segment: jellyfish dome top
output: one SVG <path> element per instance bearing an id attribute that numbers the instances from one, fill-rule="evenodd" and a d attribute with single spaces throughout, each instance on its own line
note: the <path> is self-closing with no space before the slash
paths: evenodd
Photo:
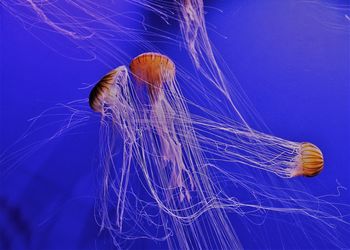
<path id="1" fill-rule="evenodd" d="M 323 154 L 322 153 L 320 149 L 315 145 L 311 143 L 307 142 L 304 142 L 300 144 L 300 151 L 296 160 L 296 166 L 292 172 L 291 173 L 291 177 L 299 176 L 312 177 L 313 177 L 319 174 L 322 170 L 324 166 Z"/>
<path id="2" fill-rule="evenodd" d="M 173 61 L 168 57 L 159 53 L 151 52 L 147 52 L 149 53 L 144 53 L 136 57 L 131 61 L 130 66 L 131 71 L 139 82 L 143 82 L 152 85 L 160 85 L 165 82 L 172 81 L 175 77 L 175 65 Z"/>
<path id="3" fill-rule="evenodd" d="M 90 93 L 89 98 L 89 104 L 92 109 L 96 112 L 102 113 L 103 111 L 104 104 L 113 104 L 117 95 L 118 95 L 117 89 L 117 85 L 122 83 L 126 81 L 127 74 L 127 70 L 125 66 L 121 66 L 112 70 L 107 74 L 100 80 L 98 82 L 93 88 Z"/>
<path id="4" fill-rule="evenodd" d="M 156 98 L 163 84 L 169 84 L 174 81 L 175 77 L 175 65 L 173 61 L 168 57 L 159 53 L 150 52 L 144 53 L 136 57 L 131 61 L 130 65 L 130 69 L 135 79 L 138 84 L 147 84 L 149 93 L 152 101 Z"/>

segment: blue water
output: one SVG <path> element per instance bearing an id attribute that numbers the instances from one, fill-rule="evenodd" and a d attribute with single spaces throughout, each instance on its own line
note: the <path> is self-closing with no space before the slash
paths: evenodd
<path id="1" fill-rule="evenodd" d="M 321 6 L 286 0 L 280 1 L 208 1 L 207 15 L 210 39 L 237 78 L 252 104 L 274 135 L 293 141 L 311 141 L 322 149 L 325 160 L 325 169 L 317 178 L 302 180 L 316 195 L 337 194 L 337 186 L 341 185 L 350 188 L 350 23 L 345 20 L 344 9 L 328 9 Z M 80 130 L 55 140 L 22 161 L 0 182 L 0 247 L 18 249 L 107 249 L 114 247 L 106 232 L 100 233 L 94 217 L 94 208 L 98 187 L 96 168 L 98 157 L 98 118 Z M 80 90 L 84 83 L 93 83 L 110 69 L 96 60 L 88 61 L 75 60 L 67 57 L 68 51 L 64 36 L 51 39 L 48 47 L 43 43 L 50 34 L 45 31 L 32 32 L 5 10 L 1 8 L 0 50 L 1 54 L 0 103 L 0 153 L 7 148 L 22 135 L 29 125 L 28 120 L 44 110 L 57 104 L 87 97 L 89 90 Z M 272 247 L 277 248 L 288 248 L 297 246 L 288 237 L 291 232 L 285 231 L 277 237 L 273 224 L 267 223 L 236 229 L 243 245 L 252 248 Z M 146 249 L 163 248 L 167 245 L 139 239 L 132 247 Z M 176 33 L 176 27 L 162 24 L 159 18 L 146 15 L 153 24 Z M 336 202 L 350 204 L 349 190 L 342 189 Z M 311 243 L 314 248 L 330 248 L 329 238 Z M 296 236 L 299 248 L 310 248 L 309 243 Z M 29 139 L 33 142 L 46 136 L 45 129 Z M 180 47 L 170 47 L 169 54 L 175 56 L 180 51 Z M 58 118 L 52 117 L 46 122 L 54 122 Z M 245 226 L 246 222 L 237 222 L 236 225 Z M 135 56 L 137 52 L 130 49 L 129 53 Z M 349 248 L 350 242 L 344 242 Z M 340 4 L 347 1 L 336 1 Z"/>

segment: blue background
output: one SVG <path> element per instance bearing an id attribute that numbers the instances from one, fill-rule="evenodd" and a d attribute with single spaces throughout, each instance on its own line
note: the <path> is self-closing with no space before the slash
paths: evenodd
<path id="1" fill-rule="evenodd" d="M 350 188 L 350 47 L 350 22 L 344 17 L 344 9 L 325 8 L 322 1 L 314 5 L 287 0 L 283 1 L 208 1 L 207 15 L 210 38 L 239 81 L 254 106 L 274 135 L 294 141 L 310 141 L 322 148 L 325 159 L 325 170 L 314 180 L 310 180 L 317 194 L 337 193 L 337 183 Z M 47 145 L 21 162 L 0 183 L 0 222 L 1 248 L 72 249 L 113 248 L 108 233 L 100 233 L 94 218 L 94 206 L 97 193 L 96 166 L 98 159 L 98 118 L 74 134 L 64 136 Z M 41 33 L 30 34 L 14 16 L 1 9 L 1 24 L 0 39 L 1 45 L 0 126 L 0 153 L 9 147 L 28 127 L 28 120 L 54 104 L 87 97 L 89 90 L 79 90 L 83 83 L 93 83 L 110 69 L 97 61 L 84 61 L 74 60 L 49 48 L 40 41 Z M 272 247 L 295 247 L 292 242 L 283 243 L 276 241 L 274 235 L 262 236 L 263 242 L 252 242 L 252 235 L 243 229 L 236 228 L 243 245 L 251 248 Z M 145 17 L 155 25 L 173 32 L 175 27 L 164 25 L 153 15 L 145 13 Z M 133 244 L 134 248 L 153 249 L 155 245 L 149 241 L 140 241 Z M 342 189 L 338 202 L 349 204 L 349 190 Z M 314 242 L 313 247 L 331 247 L 326 238 L 324 242 Z M 40 133 L 29 140 L 44 138 L 45 130 Z M 170 48 L 169 55 L 176 55 L 178 48 Z M 254 227 L 259 232 L 261 226 L 268 232 L 268 224 Z M 307 244 L 300 243 L 299 247 L 311 247 Z M 281 235 L 282 242 L 289 235 Z M 161 244 L 156 246 L 160 248 L 166 246 Z M 347 1 L 336 1 L 340 4 Z M 350 242 L 344 242 L 348 247 Z"/>

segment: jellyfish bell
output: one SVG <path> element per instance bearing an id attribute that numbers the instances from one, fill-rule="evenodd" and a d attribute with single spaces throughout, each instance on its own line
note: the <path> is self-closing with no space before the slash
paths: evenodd
<path id="1" fill-rule="evenodd" d="M 113 105 L 119 93 L 118 88 L 123 87 L 126 83 L 128 75 L 128 71 L 125 66 L 121 66 L 112 70 L 100 79 L 97 83 L 92 89 L 89 96 L 89 104 L 92 110 L 104 114 L 104 106 L 107 104 Z"/>
<path id="2" fill-rule="evenodd" d="M 166 83 L 171 83 L 175 78 L 175 65 L 173 61 L 168 57 L 162 54 L 153 52 L 148 52 L 139 55 L 132 60 L 130 64 L 130 69 L 135 79 L 138 84 L 147 84 L 150 95 L 154 97 L 158 92 L 162 85 Z"/>
<path id="3" fill-rule="evenodd" d="M 291 177 L 302 176 L 309 177 L 313 177 L 319 174 L 322 170 L 324 166 L 324 162 L 323 155 L 320 149 L 315 145 L 311 143 L 307 142 L 304 142 L 300 144 L 300 150 L 299 154 L 296 159 L 296 166 L 291 172 Z"/>
<path id="4" fill-rule="evenodd" d="M 173 80 L 175 76 L 175 65 L 173 61 L 168 57 L 162 54 L 154 52 L 148 52 L 139 55 L 132 60 L 130 64 L 131 71 L 139 82 L 147 83 L 151 85 L 160 85 L 165 82 Z"/>

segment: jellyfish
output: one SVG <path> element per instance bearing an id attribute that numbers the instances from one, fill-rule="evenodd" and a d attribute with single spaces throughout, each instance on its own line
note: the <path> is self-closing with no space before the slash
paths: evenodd
<path id="1" fill-rule="evenodd" d="M 188 51 L 188 53 L 195 67 L 198 71 L 215 89 L 219 91 L 220 96 L 224 98 L 219 101 L 227 103 L 229 116 L 233 116 L 243 124 L 246 128 L 251 129 L 245 118 L 242 114 L 238 107 L 238 102 L 244 102 L 241 95 L 242 90 L 239 88 L 239 84 L 233 76 L 231 78 L 229 82 L 218 62 L 217 56 L 214 52 L 213 46 L 209 38 L 207 31 L 204 12 L 204 5 L 203 0 L 186 0 L 178 2 L 179 14 L 179 25 L 184 38 L 184 43 Z M 214 100 L 208 99 L 207 103 L 214 104 Z M 222 113 L 225 109 L 225 105 L 218 104 L 222 107 Z M 236 100 L 232 100 L 233 96 Z"/>
<path id="2" fill-rule="evenodd" d="M 107 205 L 109 201 L 110 191 L 114 190 L 115 194 L 118 198 L 115 208 L 116 214 L 116 226 L 121 230 L 126 197 L 126 192 L 129 180 L 129 175 L 131 166 L 133 149 L 136 139 L 135 116 L 135 111 L 132 105 L 131 96 L 129 92 L 128 83 L 128 71 L 125 66 L 121 66 L 107 73 L 94 87 L 90 92 L 89 103 L 92 110 L 101 114 L 101 145 L 108 145 L 101 150 L 103 162 L 103 188 L 101 194 L 101 205 L 102 223 L 101 227 L 111 227 L 109 218 L 107 218 Z M 114 173 L 114 160 L 112 159 L 116 136 L 109 132 L 117 129 L 120 133 L 123 140 L 123 158 L 120 176 Z"/>
<path id="3" fill-rule="evenodd" d="M 180 189 L 180 199 L 182 202 L 185 197 L 189 202 L 190 198 L 189 190 L 194 190 L 192 176 L 188 174 L 189 182 L 189 186 L 184 182 L 183 174 L 189 172 L 184 161 L 182 154 L 182 146 L 177 134 L 175 126 L 174 115 L 176 111 L 180 111 L 180 114 L 187 115 L 183 106 L 182 103 L 174 103 L 174 108 L 171 106 L 166 97 L 163 90 L 163 84 L 167 86 L 173 94 L 173 96 L 179 100 L 175 88 L 172 89 L 175 79 L 175 64 L 167 57 L 157 53 L 144 53 L 133 59 L 130 65 L 130 69 L 136 80 L 137 84 L 146 84 L 150 98 L 151 106 L 151 111 L 149 119 L 152 123 L 152 127 L 156 130 L 159 138 L 159 148 L 164 161 L 170 163 L 171 173 L 169 184 L 172 187 L 176 187 Z"/>
<path id="4" fill-rule="evenodd" d="M 270 172 L 282 178 L 291 178 L 300 176 L 313 177 L 317 175 L 323 170 L 324 164 L 323 155 L 320 149 L 314 144 L 307 142 L 294 142 L 254 130 L 248 130 L 243 125 L 231 120 L 224 124 L 208 120 L 203 117 L 196 116 L 192 120 L 198 134 L 198 139 L 202 146 L 202 150 L 214 156 L 214 160 L 242 164 L 246 166 Z"/>

